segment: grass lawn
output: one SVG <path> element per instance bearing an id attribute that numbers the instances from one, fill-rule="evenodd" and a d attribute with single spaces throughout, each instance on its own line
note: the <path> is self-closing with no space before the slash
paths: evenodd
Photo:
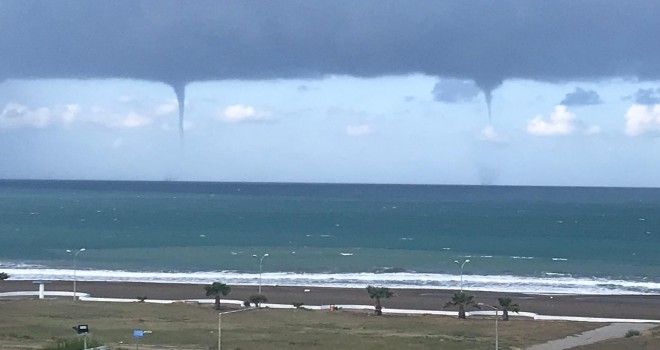
<path id="1" fill-rule="evenodd" d="M 387 316 L 377 317 L 368 312 L 259 309 L 253 311 L 224 315 L 222 319 L 223 349 L 444 349 L 491 349 L 494 342 L 494 318 L 474 318 L 466 320 L 436 316 Z M 132 329 L 151 330 L 140 342 L 141 349 L 169 346 L 179 349 L 217 349 L 218 314 L 211 306 L 191 304 L 174 304 L 75 302 L 68 300 L 0 300 L 0 349 L 38 349 L 54 344 L 54 339 L 76 338 L 72 327 L 78 324 L 88 324 L 95 338 L 117 349 L 135 349 Z M 596 328 L 601 325 L 584 323 L 513 320 L 508 322 L 499 322 L 500 349 L 520 348 Z"/>

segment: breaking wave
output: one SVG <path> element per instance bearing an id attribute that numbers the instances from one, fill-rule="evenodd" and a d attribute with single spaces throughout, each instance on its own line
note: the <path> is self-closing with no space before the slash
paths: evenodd
<path id="1" fill-rule="evenodd" d="M 477 291 L 511 292 L 535 294 L 570 294 L 615 295 L 627 294 L 636 295 L 645 295 L 660 294 L 660 283 L 656 282 L 622 280 L 601 278 L 575 278 L 568 275 L 548 273 L 543 277 L 536 277 L 505 275 L 464 275 L 463 289 Z M 447 274 L 415 273 L 406 272 L 394 273 L 310 273 L 270 272 L 262 274 L 262 280 L 264 285 L 362 288 L 369 284 L 383 285 L 391 288 L 408 289 L 418 288 L 423 289 L 459 289 L 460 276 Z M 165 272 L 142 272 L 115 270 L 77 270 L 78 281 L 146 282 L 157 283 L 180 283 L 203 284 L 219 281 L 229 284 L 240 285 L 257 285 L 259 275 L 254 273 L 241 273 L 233 271 Z M 2 270 L 10 275 L 12 280 L 72 280 L 73 271 L 68 269 L 32 268 L 17 266 Z"/>

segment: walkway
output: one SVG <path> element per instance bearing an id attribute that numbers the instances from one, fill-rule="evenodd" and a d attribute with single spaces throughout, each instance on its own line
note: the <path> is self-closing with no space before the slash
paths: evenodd
<path id="1" fill-rule="evenodd" d="M 635 323 L 615 323 L 577 335 L 571 336 L 561 339 L 550 341 L 546 343 L 532 346 L 524 350 L 561 350 L 570 349 L 576 347 L 595 343 L 610 339 L 621 338 L 630 330 L 636 330 L 641 332 L 657 326 L 657 324 Z"/>
<path id="2" fill-rule="evenodd" d="M 511 314 L 510 317 L 515 318 L 528 318 L 536 320 L 555 320 L 579 322 L 622 324 L 631 325 L 625 330 L 636 329 L 632 324 L 642 325 L 646 326 L 646 329 L 660 325 L 660 320 L 652 319 L 597 318 L 593 317 L 559 316 L 541 315 L 530 312 L 520 312 L 515 314 Z M 382 308 L 383 313 L 411 315 L 411 314 L 428 315 L 457 316 L 458 311 L 425 310 L 407 309 Z M 137 299 L 119 298 L 106 298 L 92 297 L 89 293 L 81 292 L 77 292 L 77 298 L 81 301 L 90 301 L 109 302 L 132 303 L 137 302 Z M 144 303 L 152 303 L 165 304 L 185 302 L 207 304 L 214 303 L 214 299 L 190 299 L 180 300 L 146 299 Z M 38 296 L 40 292 L 32 291 L 18 291 L 16 292 L 6 292 L 0 293 L 0 298 L 15 297 L 25 297 Z M 360 310 L 373 310 L 373 305 L 334 304 L 342 309 Z M 73 293 L 68 291 L 45 291 L 43 296 L 50 297 L 73 297 Z M 495 311 L 486 310 L 465 312 L 467 316 L 495 316 Z M 261 303 L 261 307 L 265 307 L 283 309 L 291 309 L 295 307 L 290 304 Z M 305 305 L 305 309 L 318 310 L 326 310 L 330 308 L 330 305 Z M 230 304 L 241 306 L 245 303 L 241 300 L 233 300 L 221 299 L 222 304 Z"/>

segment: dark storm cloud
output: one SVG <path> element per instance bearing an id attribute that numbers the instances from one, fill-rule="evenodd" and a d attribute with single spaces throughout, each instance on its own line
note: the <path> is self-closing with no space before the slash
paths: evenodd
<path id="1" fill-rule="evenodd" d="M 627 97 L 633 99 L 637 104 L 650 105 L 660 104 L 660 88 L 653 89 L 652 87 L 648 89 L 639 89 L 633 96 Z"/>
<path id="2" fill-rule="evenodd" d="M 36 0 L 0 0 L 0 79 L 86 78 L 123 78 L 159 81 L 172 85 L 180 103 L 180 130 L 182 134 L 185 87 L 187 83 L 207 80 L 312 78 L 334 75 L 365 77 L 419 73 L 447 78 L 472 79 L 483 92 L 490 111 L 493 90 L 507 79 L 558 81 L 629 77 L 647 80 L 660 78 L 660 45 L 653 44 L 660 29 L 660 0 L 619 1 L 583 0 L 534 1 L 530 0 L 467 1 L 463 0 L 262 0 L 87 0 L 40 1 Z"/>
<path id="3" fill-rule="evenodd" d="M 363 77 L 417 73 L 475 80 L 480 88 L 490 91 L 504 80 L 514 78 L 553 81 L 631 76 L 647 79 L 660 78 L 660 45 L 649 45 L 660 30 L 660 2 L 653 0 L 622 1 L 574 0 L 539 1 L 521 0 L 482 1 L 392 0 L 291 0 L 281 1 L 157 0 L 71 1 L 2 0 L 0 4 L 0 78 L 134 78 L 178 84 L 201 80 L 315 77 L 331 74 L 342 74 Z"/>
<path id="4" fill-rule="evenodd" d="M 586 90 L 579 87 L 576 87 L 575 91 L 567 94 L 564 98 L 560 103 L 561 105 L 570 106 L 581 106 L 601 104 L 602 102 L 598 93 L 594 90 Z"/>
<path id="5" fill-rule="evenodd" d="M 468 81 L 453 79 L 444 79 L 436 83 L 432 91 L 435 100 L 441 102 L 454 103 L 471 101 L 479 95 L 480 90 L 472 81 Z"/>

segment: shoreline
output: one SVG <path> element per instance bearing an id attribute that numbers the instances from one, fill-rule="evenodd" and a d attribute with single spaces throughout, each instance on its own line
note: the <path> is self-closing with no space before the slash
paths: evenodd
<path id="1" fill-rule="evenodd" d="M 499 297 L 508 297 L 520 305 L 521 311 L 546 315 L 563 316 L 660 320 L 660 295 L 557 295 L 472 291 L 465 289 L 466 293 L 474 295 L 474 301 L 497 306 Z M 138 296 L 145 296 L 149 299 L 158 299 L 177 300 L 210 298 L 205 295 L 204 284 L 128 282 L 99 282 L 77 281 L 77 291 L 81 293 L 89 293 L 92 297 L 137 299 Z M 346 288 L 303 286 L 282 286 L 262 285 L 262 294 L 267 295 L 269 303 L 290 304 L 295 302 L 309 305 L 354 304 L 373 305 L 373 300 L 369 298 L 364 288 Z M 384 308 L 427 310 L 443 310 L 444 305 L 457 290 L 439 289 L 392 289 L 397 297 L 382 300 Z M 0 282 L 0 292 L 27 291 L 37 291 L 39 286 L 30 281 L 17 281 L 7 280 Z M 247 300 L 250 295 L 258 293 L 257 285 L 231 285 L 231 293 L 223 299 Z M 53 281 L 45 286 L 46 291 L 72 291 L 72 281 Z"/>
<path id="2" fill-rule="evenodd" d="M 560 276 L 541 277 L 533 276 L 470 274 L 463 285 L 466 289 L 483 292 L 514 293 L 537 295 L 660 295 L 660 281 L 615 279 L 588 277 Z M 459 275 L 440 273 L 393 272 L 377 273 L 360 272 L 348 273 L 314 273 L 274 272 L 270 271 L 263 274 L 263 285 L 299 286 L 313 286 L 329 288 L 361 288 L 369 284 L 381 285 L 396 289 L 452 290 L 459 285 Z M 259 273 L 231 271 L 139 271 L 78 269 L 78 281 L 152 283 L 205 284 L 220 280 L 232 285 L 253 285 L 259 277 Z M 12 277 L 12 281 L 55 280 L 72 281 L 72 270 L 64 268 L 7 268 L 1 269 Z"/>

